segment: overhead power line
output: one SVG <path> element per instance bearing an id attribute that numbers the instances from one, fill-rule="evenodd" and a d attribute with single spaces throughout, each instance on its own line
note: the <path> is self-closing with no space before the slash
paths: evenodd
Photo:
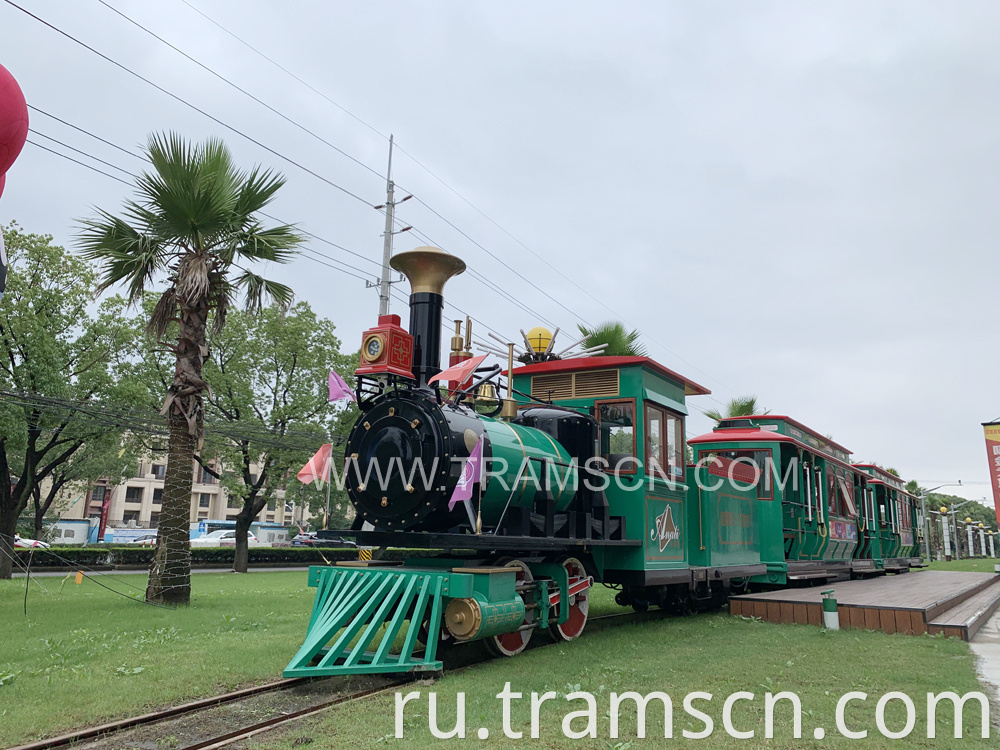
<path id="1" fill-rule="evenodd" d="M 504 234 L 545 265 L 628 326 L 637 330 L 655 345 L 733 393 L 736 391 L 630 322 L 603 299 L 568 275 L 565 271 L 552 263 L 509 231 L 397 142 L 395 147 L 437 181 Z M 185 5 L 242 45 L 289 76 L 315 94 L 385 140 L 390 137 L 366 121 L 240 36 L 186 0 L 181 0 Z M 507 268 L 515 273 L 511 267 L 446 219 L 423 200 L 417 198 L 425 207 Z M 554 302 L 589 326 L 588 321 L 557 301 L 552 295 L 546 294 Z M 553 323 L 542 318 L 541 322 Z M 406 189 L 401 185 L 396 185 L 401 189 Z"/>
<path id="2" fill-rule="evenodd" d="M 72 35 L 24 8 L 11 0 L 3 1 L 59 34 L 70 40 L 127 73 L 219 125 L 259 147 L 278 158 L 307 173 L 331 187 L 367 205 L 373 204 L 354 192 L 332 181 L 297 161 L 285 155 L 217 117 L 200 108 L 184 98 L 163 87 Z"/>

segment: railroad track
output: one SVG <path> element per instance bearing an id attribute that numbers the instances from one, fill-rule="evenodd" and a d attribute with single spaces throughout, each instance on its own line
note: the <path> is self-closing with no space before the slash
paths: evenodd
<path id="1" fill-rule="evenodd" d="M 123 731 L 151 725 L 171 719 L 229 704 L 262 694 L 283 691 L 324 678 L 294 678 L 279 680 L 251 687 L 141 715 L 14 747 L 8 750 L 54 750 L 67 747 L 78 747 L 82 742 L 98 741 Z M 184 746 L 183 750 L 214 750 L 317 714 L 336 706 L 373 697 L 396 690 L 401 686 L 419 679 L 426 679 L 430 673 L 412 673 L 389 684 L 357 690 L 222 734 Z M 588 623 L 604 620 L 626 618 L 643 618 L 642 613 L 613 613 L 589 618 Z M 488 657 L 447 671 L 450 675 L 504 657 Z M 548 648 L 550 644 L 530 648 Z"/>

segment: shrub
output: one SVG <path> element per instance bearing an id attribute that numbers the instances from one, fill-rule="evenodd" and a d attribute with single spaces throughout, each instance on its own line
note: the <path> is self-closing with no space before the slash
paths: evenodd
<path id="1" fill-rule="evenodd" d="M 84 547 L 74 546 L 54 546 L 48 550 L 35 549 L 31 561 L 32 568 L 70 567 L 77 566 L 85 568 L 104 566 L 143 566 L 151 564 L 154 548 L 131 545 L 97 545 Z M 321 564 L 325 561 L 356 560 L 358 555 L 356 548 L 266 547 L 250 547 L 249 552 L 249 565 L 292 564 L 296 565 Z M 219 567 L 232 565 L 236 549 L 229 547 L 213 548 L 192 548 L 191 553 L 192 564 Z M 427 551 L 393 549 L 385 552 L 381 557 L 388 560 L 401 560 L 407 557 L 426 555 Z M 16 553 L 23 567 L 27 564 L 32 550 L 17 548 Z"/>

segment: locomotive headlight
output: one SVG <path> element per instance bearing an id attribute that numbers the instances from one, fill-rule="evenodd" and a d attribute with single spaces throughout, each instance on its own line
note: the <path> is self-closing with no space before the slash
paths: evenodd
<path id="1" fill-rule="evenodd" d="M 383 356 L 385 349 L 385 340 L 383 336 L 379 334 L 372 334 L 364 340 L 362 348 L 362 355 L 365 361 L 369 363 L 377 362 Z"/>

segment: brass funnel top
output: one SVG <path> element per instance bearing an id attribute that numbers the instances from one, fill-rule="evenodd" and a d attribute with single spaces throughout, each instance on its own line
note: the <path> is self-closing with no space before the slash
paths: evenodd
<path id="1" fill-rule="evenodd" d="M 466 265 L 461 259 L 435 247 L 425 246 L 397 254 L 390 259 L 390 266 L 406 276 L 411 286 L 411 293 L 431 292 L 442 296 L 445 284 L 453 276 L 460 274 L 466 270 Z"/>

